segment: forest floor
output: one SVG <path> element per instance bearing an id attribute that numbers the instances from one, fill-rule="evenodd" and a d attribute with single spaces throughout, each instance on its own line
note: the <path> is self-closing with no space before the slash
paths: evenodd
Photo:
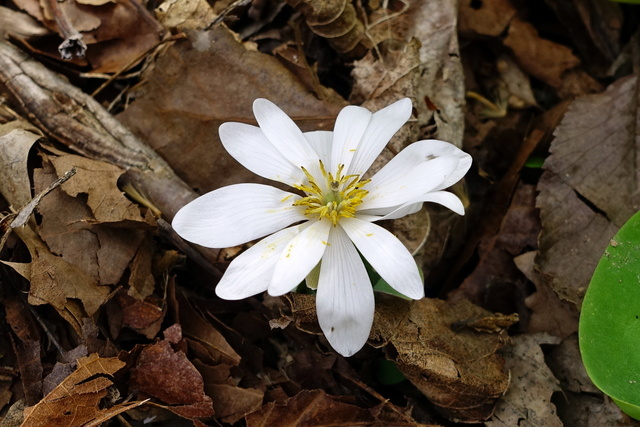
<path id="1" fill-rule="evenodd" d="M 474 423 L 490 426 L 639 426 L 593 385 L 583 365 L 577 340 L 580 308 L 596 265 L 615 234 L 640 207 L 638 6 L 601 0 L 527 2 L 519 0 L 354 0 L 169 1 L 140 4 L 134 0 L 1 0 L 0 5 L 0 219 L 0 426 L 194 425 L 299 426 L 451 426 Z M 222 147 L 217 128 L 228 121 L 256 124 L 251 108 L 255 98 L 269 98 L 305 130 L 331 130 L 339 110 L 352 103 L 376 111 L 406 96 L 413 102 L 413 116 L 386 147 L 374 170 L 415 140 L 438 139 L 452 143 L 474 157 L 470 172 L 452 190 L 463 202 L 467 215 L 460 216 L 432 203 L 412 215 L 383 224 L 411 251 L 424 273 L 427 298 L 415 302 L 376 292 L 376 313 L 368 344 L 348 359 L 334 352 L 318 326 L 313 292 L 273 297 L 265 293 L 237 301 L 222 301 L 213 290 L 229 264 L 252 245 L 206 250 L 183 241 L 169 225 L 177 210 L 200 194 L 242 182 L 269 183 L 240 166 Z"/>

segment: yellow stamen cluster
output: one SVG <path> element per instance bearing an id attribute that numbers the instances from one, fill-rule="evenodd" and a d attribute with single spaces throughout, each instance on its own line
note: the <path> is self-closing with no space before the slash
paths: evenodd
<path id="1" fill-rule="evenodd" d="M 304 192 L 307 196 L 295 202 L 293 206 L 306 206 L 305 215 L 311 217 L 328 218 L 336 226 L 340 217 L 355 217 L 356 207 L 361 204 L 368 191 L 361 188 L 371 181 L 367 180 L 360 181 L 360 175 L 343 175 L 344 164 L 340 164 L 335 175 L 327 172 L 321 160 L 320 163 L 320 169 L 324 178 L 328 185 L 328 191 L 323 191 L 317 183 L 315 178 L 302 166 L 302 169 L 308 180 L 308 185 L 294 185 L 295 188 Z"/>

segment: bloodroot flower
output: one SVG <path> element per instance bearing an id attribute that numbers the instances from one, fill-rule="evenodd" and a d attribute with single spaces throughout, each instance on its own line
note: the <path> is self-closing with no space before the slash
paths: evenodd
<path id="1" fill-rule="evenodd" d="M 419 210 L 424 202 L 436 202 L 463 216 L 464 206 L 454 194 L 442 190 L 459 181 L 470 168 L 471 157 L 449 143 L 436 140 L 423 140 L 409 145 L 370 178 L 362 179 L 365 173 L 391 138 L 411 116 L 412 106 L 410 99 L 403 99 L 375 113 L 359 106 L 347 106 L 339 114 L 333 131 L 302 132 L 286 114 L 270 101 L 258 98 L 252 106 L 259 127 L 238 123 L 224 123 L 219 130 L 221 140 L 226 150 L 245 167 L 260 176 L 289 185 L 299 191 L 287 192 L 271 186 L 250 183 L 227 186 L 203 195 L 185 206 L 176 215 L 172 224 L 178 234 L 188 241 L 210 248 L 231 247 L 265 237 L 232 261 L 216 289 L 218 297 L 231 300 L 241 299 L 266 291 L 274 297 L 291 291 L 303 281 L 315 267 L 320 267 L 317 283 L 316 305 L 319 324 L 332 347 L 343 356 L 350 356 L 362 348 L 368 338 L 374 315 L 374 292 L 362 258 L 366 260 L 385 281 L 399 293 L 413 299 L 424 297 L 423 281 L 412 255 L 394 235 L 375 223 L 381 220 L 399 218 Z"/>

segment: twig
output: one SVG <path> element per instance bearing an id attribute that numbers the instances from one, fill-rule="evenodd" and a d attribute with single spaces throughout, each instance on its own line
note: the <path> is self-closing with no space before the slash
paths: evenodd
<path id="1" fill-rule="evenodd" d="M 87 47 L 82 39 L 82 35 L 75 29 L 68 19 L 66 15 L 59 5 L 58 0 L 49 0 L 48 4 L 57 26 L 64 40 L 59 46 L 58 49 L 63 60 L 72 60 L 74 57 L 83 58 L 85 55 Z"/>
<path id="2" fill-rule="evenodd" d="M 0 42 L 0 82 L 14 98 L 16 103 L 30 120 L 48 135 L 71 150 L 88 158 L 109 163 L 126 171 L 121 181 L 132 186 L 158 209 L 169 223 L 180 208 L 198 196 L 193 189 L 178 177 L 166 161 L 134 135 L 93 98 L 46 68 L 40 63 L 6 42 Z M 216 260 L 219 251 L 197 247 L 206 260 Z"/>

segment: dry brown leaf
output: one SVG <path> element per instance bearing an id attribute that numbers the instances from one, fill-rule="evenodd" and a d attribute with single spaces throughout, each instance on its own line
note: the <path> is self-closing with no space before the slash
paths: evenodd
<path id="1" fill-rule="evenodd" d="M 58 14 L 66 17 L 68 26 L 80 34 L 82 41 L 89 46 L 86 52 L 87 57 L 94 71 L 101 73 L 109 73 L 120 72 L 124 69 L 131 66 L 134 60 L 158 44 L 164 30 L 149 12 L 135 2 L 120 0 L 108 1 L 98 0 L 70 1 L 60 2 L 56 5 L 60 10 Z M 59 33 L 64 39 L 69 35 L 62 32 L 62 26 L 57 22 L 51 10 L 49 2 L 40 2 L 36 0 L 15 0 L 16 5 L 44 24 L 48 28 Z"/>
<path id="2" fill-rule="evenodd" d="M 468 37 L 474 35 L 488 36 L 497 37 L 501 35 L 515 16 L 517 12 L 515 8 L 509 0 L 490 0 L 474 1 L 468 0 L 460 2 L 459 7 L 460 11 L 459 16 L 459 30 L 461 34 Z"/>
<path id="3" fill-rule="evenodd" d="M 31 199 L 31 185 L 27 168 L 27 161 L 29 152 L 32 146 L 37 140 L 41 138 L 41 134 L 28 123 L 20 121 L 15 121 L 0 125 L 0 192 L 5 199 L 17 210 L 26 205 Z"/>
<path id="4" fill-rule="evenodd" d="M 538 185 L 539 194 L 537 204 L 541 210 L 542 230 L 539 241 L 540 247 L 536 262 L 537 267 L 549 281 L 550 285 L 559 296 L 579 306 L 581 302 L 595 267 L 610 239 L 627 219 L 640 208 L 640 182 L 636 156 L 629 154 L 640 152 L 636 122 L 639 109 L 637 94 L 637 76 L 630 76 L 611 85 L 604 93 L 582 97 L 573 102 L 556 131 L 556 137 L 550 148 L 551 154 L 545 163 L 545 171 Z"/>
<path id="5" fill-rule="evenodd" d="M 490 310 L 510 312 L 515 310 L 522 316 L 526 315 L 526 309 L 522 304 L 518 305 L 519 298 L 512 296 L 525 294 L 525 279 L 513 262 L 513 258 L 528 249 L 536 248 L 540 226 L 538 214 L 535 204 L 536 191 L 533 185 L 520 184 L 516 189 L 508 209 L 504 215 L 497 234 L 483 237 L 479 244 L 477 252 L 480 259 L 472 272 L 465 278 L 463 282 L 451 295 L 457 298 L 463 297 Z M 507 292 L 511 292 L 510 296 L 498 297 Z"/>
<path id="6" fill-rule="evenodd" d="M 376 417 L 373 411 L 350 404 L 338 397 L 329 395 L 321 390 L 304 390 L 283 403 L 268 403 L 259 410 L 246 416 L 247 427 L 268 427 L 276 425 L 282 427 L 325 426 L 350 426 L 361 425 L 382 427 L 388 424 Z M 409 426 L 407 423 L 394 424 L 394 426 Z"/>
<path id="7" fill-rule="evenodd" d="M 260 97 L 267 98 L 274 102 L 295 120 L 305 130 L 330 129 L 337 113 L 344 103 L 336 94 L 330 103 L 318 100 L 274 57 L 250 49 L 238 41 L 230 30 L 221 25 L 207 32 L 189 32 L 189 40 L 178 41 L 159 58 L 152 71 L 144 76 L 148 80 L 137 100 L 118 118 L 168 161 L 179 176 L 200 192 L 206 192 L 222 186 L 240 182 L 265 182 L 238 164 L 223 148 L 218 137 L 218 128 L 221 123 L 231 121 L 255 123 L 251 108 L 254 100 Z"/>
<path id="8" fill-rule="evenodd" d="M 50 32 L 29 15 L 14 10 L 0 5 L 0 38 L 6 38 L 11 37 L 15 39 L 29 40 L 46 35 Z"/>
<path id="9" fill-rule="evenodd" d="M 93 277 L 102 285 L 117 284 L 136 254 L 146 234 L 147 219 L 141 217 L 139 208 L 126 198 L 116 186 L 116 180 L 123 171 L 110 165 L 77 156 L 66 156 L 59 158 L 46 156 L 43 162 L 43 168 L 34 170 L 34 181 L 37 192 L 56 179 L 58 175 L 54 169 L 55 164 L 61 172 L 65 167 L 75 165 L 77 172 L 73 179 L 79 179 L 68 187 L 55 190 L 42 200 L 37 208 L 42 219 L 38 231 L 40 235 L 54 253 Z M 141 225 L 136 229 L 131 227 Z"/>
<path id="10" fill-rule="evenodd" d="M 516 18 L 511 21 L 507 35 L 503 42 L 506 46 L 510 48 L 521 68 L 533 76 L 556 88 L 560 88 L 563 82 L 563 75 L 566 71 L 579 65 L 580 61 L 571 51 L 568 47 L 563 46 L 540 37 L 535 27 L 529 23 Z"/>
<path id="11" fill-rule="evenodd" d="M 499 401 L 491 420 L 484 424 L 488 427 L 509 427 L 520 425 L 562 427 L 563 423 L 557 416 L 556 409 L 551 401 L 552 393 L 560 390 L 559 383 L 545 363 L 544 355 L 539 345 L 544 344 L 558 344 L 560 339 L 544 334 L 537 334 L 533 335 L 519 335 L 513 339 L 513 345 L 504 353 L 508 369 L 511 373 L 511 384 L 504 397 Z"/>
<path id="12" fill-rule="evenodd" d="M 534 260 L 536 255 L 536 251 L 531 251 L 514 258 L 514 262 L 518 268 L 536 287 L 536 291 L 530 295 L 525 299 L 525 304 L 531 311 L 531 316 L 528 324 L 527 331 L 531 333 L 541 332 L 545 332 L 561 338 L 565 338 L 578 331 L 578 312 L 575 306 L 565 300 L 561 300 L 556 293 L 549 286 L 549 285 L 534 268 Z"/>
<path id="13" fill-rule="evenodd" d="M 76 168 L 77 172 L 73 179 L 66 182 L 61 186 L 62 190 L 73 197 L 83 194 L 87 194 L 87 203 L 97 223 L 106 223 L 147 222 L 141 215 L 139 206 L 127 198 L 117 185 L 118 178 L 125 172 L 121 169 L 110 164 L 74 155 L 65 155 L 49 158 L 59 176 L 72 168 Z"/>
<path id="14" fill-rule="evenodd" d="M 25 410 L 25 417 L 22 427 L 68 427 L 97 425 L 129 409 L 139 406 L 145 402 L 132 402 L 120 404 L 104 409 L 100 408 L 101 400 L 107 395 L 109 387 L 113 385 L 111 377 L 126 364 L 117 358 L 101 358 L 95 353 L 77 360 L 78 368 L 36 405 Z"/>
<path id="15" fill-rule="evenodd" d="M 42 394 L 42 390 L 43 368 L 41 358 L 41 338 L 35 320 L 30 314 L 25 304 L 22 300 L 15 298 L 3 298 L 2 301 L 6 315 L 6 321 L 17 338 L 12 335 L 9 336 L 17 361 L 17 367 L 20 373 L 20 378 L 26 402 L 29 406 L 35 404 L 40 398 Z"/>
<path id="16" fill-rule="evenodd" d="M 241 358 L 233 348 L 229 344 L 221 333 L 217 331 L 214 327 L 195 311 L 184 295 L 178 293 L 177 297 L 179 304 L 179 317 L 184 336 L 192 339 L 202 345 L 206 350 L 210 358 L 217 363 L 223 362 L 231 365 L 236 366 L 240 363 Z"/>
<path id="17" fill-rule="evenodd" d="M 78 321 L 87 315 L 91 316 L 96 313 L 100 306 L 105 302 L 110 291 L 107 287 L 99 286 L 96 280 L 83 271 L 50 252 L 48 248 L 32 230 L 25 226 L 14 231 L 27 246 L 32 258 L 30 280 L 31 284 L 28 300 L 30 304 L 35 305 L 50 304 L 66 319 L 70 314 Z M 77 313 L 73 303 L 70 299 L 76 299 L 82 302 L 86 314 Z M 76 328 L 79 332 L 79 324 L 76 324 Z"/>
<path id="18" fill-rule="evenodd" d="M 118 337 L 123 326 L 129 328 L 145 336 L 150 339 L 155 338 L 161 328 L 163 319 L 166 312 L 166 307 L 159 298 L 148 297 L 145 299 L 137 299 L 127 294 L 125 290 L 121 289 L 114 297 L 110 303 L 108 312 L 109 316 L 109 323 L 112 335 Z M 115 312 L 116 308 L 112 305 L 117 305 L 118 312 Z"/>
<path id="19" fill-rule="evenodd" d="M 206 392 L 213 398 L 215 412 L 217 417 L 221 417 L 221 420 L 226 423 L 234 424 L 241 419 L 248 413 L 252 413 L 262 407 L 264 396 L 264 392 L 260 390 L 252 388 L 242 388 L 235 385 L 223 384 L 210 384 L 205 386 Z"/>
<path id="20" fill-rule="evenodd" d="M 207 27 L 217 17 L 211 5 L 205 0 L 187 1 L 173 0 L 169 0 L 161 3 L 155 10 L 157 17 L 161 24 L 167 28 L 175 28 L 179 30 L 201 30 Z"/>
<path id="21" fill-rule="evenodd" d="M 138 357 L 131 374 L 131 386 L 148 396 L 152 396 L 169 405 L 166 408 L 186 418 L 198 418 L 211 417 L 214 413 L 211 398 L 204 394 L 204 382 L 200 374 L 182 351 L 177 351 L 172 348 L 171 344 L 180 340 L 179 326 L 175 325 L 165 331 L 165 335 L 171 337 L 143 348 Z M 177 333 L 171 329 L 176 329 L 178 336 L 170 336 Z"/>
<path id="22" fill-rule="evenodd" d="M 432 299 L 424 299 L 410 303 L 394 298 L 378 298 L 372 335 L 389 344 L 397 351 L 395 362 L 402 373 L 449 418 L 472 422 L 476 422 L 489 417 L 497 400 L 507 389 L 509 377 L 501 356 L 496 353 L 508 340 L 503 328 L 495 327 L 501 333 L 480 333 L 467 325 L 471 322 L 476 322 L 482 318 L 491 317 L 491 313 L 464 300 L 453 303 Z M 504 319 L 494 318 L 502 323 Z"/>

